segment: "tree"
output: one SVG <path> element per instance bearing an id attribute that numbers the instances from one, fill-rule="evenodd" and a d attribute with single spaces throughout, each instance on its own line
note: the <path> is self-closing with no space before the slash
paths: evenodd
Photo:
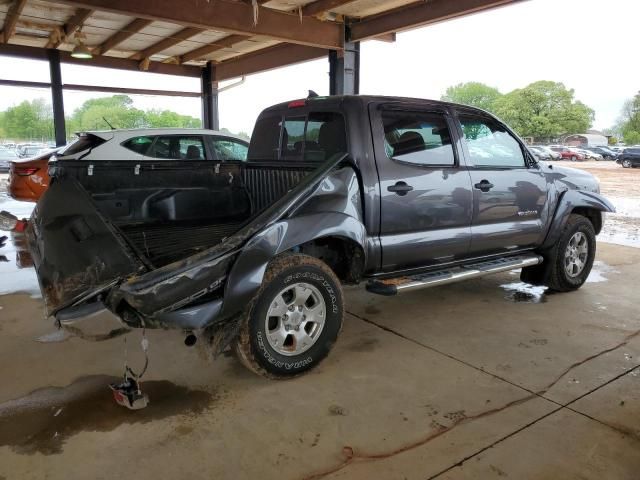
<path id="1" fill-rule="evenodd" d="M 563 83 L 548 81 L 538 81 L 523 88 L 515 90 L 499 98 L 495 104 L 495 113 L 522 136 L 534 138 L 538 141 L 547 141 L 567 134 L 584 132 L 591 126 L 594 116 L 594 111 L 581 102 L 574 100 L 574 91 L 565 87 Z"/>
<path id="2" fill-rule="evenodd" d="M 625 102 L 621 113 L 620 128 L 622 135 L 626 144 L 631 145 L 636 144 L 640 144 L 640 90 L 633 99 L 630 99 Z"/>
<path id="3" fill-rule="evenodd" d="M 201 128 L 201 120 L 194 117 L 187 116 L 178 114 L 178 113 L 167 110 L 151 110 L 146 112 L 146 126 L 152 128 L 165 127 L 188 128 Z"/>
<path id="4" fill-rule="evenodd" d="M 17 105 L 6 110 L 0 118 L 0 128 L 5 136 L 15 139 L 36 139 L 40 140 L 45 139 L 52 138 L 53 132 L 52 111 L 50 105 L 46 103 L 43 99 L 36 99 L 32 101 L 24 101 Z"/>
<path id="5" fill-rule="evenodd" d="M 468 82 L 459 84 L 447 88 L 446 93 L 440 98 L 444 101 L 453 102 L 472 106 L 493 112 L 496 102 L 502 95 L 497 89 L 479 82 Z"/>

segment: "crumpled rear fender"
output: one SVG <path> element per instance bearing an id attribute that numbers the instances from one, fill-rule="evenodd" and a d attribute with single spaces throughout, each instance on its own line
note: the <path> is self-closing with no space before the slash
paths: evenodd
<path id="1" fill-rule="evenodd" d="M 361 192 L 356 172 L 349 166 L 330 174 L 304 202 L 292 212 L 289 218 L 283 219 L 253 237 L 244 247 L 231 269 L 227 279 L 223 307 L 220 318 L 229 318 L 235 316 L 244 309 L 260 288 L 268 264 L 274 257 L 295 247 L 317 239 L 330 237 L 348 240 L 360 246 L 366 256 L 367 231 L 363 223 Z"/>
<path id="2" fill-rule="evenodd" d="M 563 229 L 571 213 L 577 208 L 586 208 L 601 212 L 615 213 L 615 208 L 612 203 L 603 196 L 597 193 L 581 190 L 568 190 L 562 194 L 559 200 L 546 237 L 541 248 L 544 250 L 552 247 L 559 239 Z"/>

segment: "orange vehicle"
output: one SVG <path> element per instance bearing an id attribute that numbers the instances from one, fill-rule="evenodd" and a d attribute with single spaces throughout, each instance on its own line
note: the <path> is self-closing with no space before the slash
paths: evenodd
<path id="1" fill-rule="evenodd" d="M 35 202 L 39 199 L 49 186 L 48 163 L 51 156 L 57 152 L 57 149 L 30 158 L 11 161 L 9 176 L 8 193 L 13 198 L 20 201 L 30 201 Z"/>

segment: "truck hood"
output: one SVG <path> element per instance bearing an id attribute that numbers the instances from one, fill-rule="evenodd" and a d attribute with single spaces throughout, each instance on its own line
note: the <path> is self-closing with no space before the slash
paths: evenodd
<path id="1" fill-rule="evenodd" d="M 556 183 L 560 188 L 562 185 L 571 190 L 581 190 L 596 193 L 600 193 L 600 186 L 598 178 L 592 174 L 583 170 L 567 167 L 559 166 L 545 162 L 539 162 L 543 171 L 549 180 Z"/>

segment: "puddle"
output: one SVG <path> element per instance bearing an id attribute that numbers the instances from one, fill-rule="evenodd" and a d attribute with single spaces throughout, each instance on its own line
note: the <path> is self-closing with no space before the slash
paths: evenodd
<path id="1" fill-rule="evenodd" d="M 4 261 L 0 261 L 0 295 L 23 292 L 28 293 L 35 298 L 40 298 L 40 292 L 37 279 L 26 245 L 26 240 L 23 234 L 0 231 L 0 236 L 8 236 L 6 243 L 0 249 L 0 257 Z M 19 218 L 29 218 L 35 203 L 16 201 L 7 196 L 2 186 L 0 186 L 0 210 L 5 210 L 15 215 Z"/>
<path id="2" fill-rule="evenodd" d="M 67 340 L 73 336 L 65 330 L 61 329 L 57 330 L 49 333 L 36 338 L 36 341 L 42 343 L 60 343 Z"/>
<path id="3" fill-rule="evenodd" d="M 609 200 L 613 203 L 616 209 L 616 213 L 611 214 L 609 213 L 605 214 L 603 230 L 598 237 L 598 241 L 640 248 L 640 201 L 636 198 L 626 198 L 622 197 L 608 196 Z"/>
<path id="4" fill-rule="evenodd" d="M 605 276 L 614 273 L 619 273 L 614 268 L 601 261 L 596 260 L 593 264 L 592 270 L 589 275 L 586 281 L 588 283 L 596 283 L 607 282 L 608 278 Z"/>
<path id="5" fill-rule="evenodd" d="M 123 424 L 147 423 L 151 421 L 178 415 L 198 414 L 205 410 L 216 399 L 215 395 L 207 391 L 191 390 L 183 386 L 179 386 L 167 381 L 155 381 L 143 382 L 142 387 L 149 396 L 150 404 L 145 410 L 131 411 L 116 404 L 108 387 L 108 383 L 119 382 L 120 378 L 103 375 L 84 377 L 65 387 L 49 387 L 37 390 L 21 398 L 0 404 L 0 447 L 9 446 L 15 451 L 22 454 L 32 454 L 37 452 L 48 455 L 61 453 L 65 440 L 74 435 L 83 431 L 93 431 L 104 432 L 111 431 Z"/>
<path id="6" fill-rule="evenodd" d="M 508 293 L 505 296 L 506 299 L 516 302 L 531 303 L 541 303 L 546 302 L 546 293 L 547 287 L 543 286 L 535 286 L 522 282 L 513 282 L 515 283 L 504 284 L 500 286 Z"/>

